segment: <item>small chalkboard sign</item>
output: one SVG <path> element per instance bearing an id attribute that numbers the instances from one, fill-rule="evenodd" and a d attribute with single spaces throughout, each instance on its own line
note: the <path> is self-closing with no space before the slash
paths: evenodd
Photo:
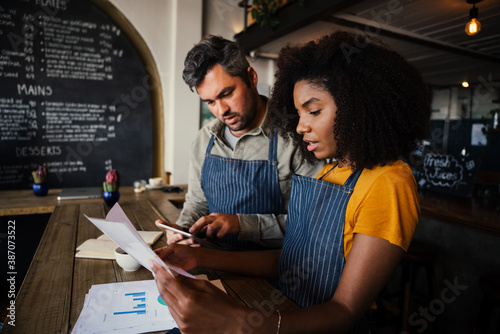
<path id="1" fill-rule="evenodd" d="M 460 155 L 458 156 L 447 154 L 443 154 L 427 153 L 424 158 L 421 173 L 416 173 L 416 181 L 421 189 L 430 190 L 451 194 L 463 197 L 471 197 L 479 168 L 479 163 L 478 159 Z"/>

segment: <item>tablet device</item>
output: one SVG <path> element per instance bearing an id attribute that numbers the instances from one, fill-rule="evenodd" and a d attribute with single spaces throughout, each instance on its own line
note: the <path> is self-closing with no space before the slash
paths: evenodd
<path id="1" fill-rule="evenodd" d="M 83 199 L 102 198 L 102 187 L 81 187 L 79 188 L 64 188 L 58 196 L 57 199 L 60 200 L 66 200 Z"/>
<path id="2" fill-rule="evenodd" d="M 164 224 L 158 223 L 156 223 L 156 225 L 166 229 L 180 234 L 184 236 L 192 239 L 200 244 L 209 248 L 218 249 L 222 249 L 221 247 L 212 242 L 203 239 L 183 230 L 178 229 Z"/>

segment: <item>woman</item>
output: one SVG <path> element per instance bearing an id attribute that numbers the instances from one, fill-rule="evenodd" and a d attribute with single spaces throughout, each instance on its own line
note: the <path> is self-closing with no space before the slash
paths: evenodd
<path id="1" fill-rule="evenodd" d="M 285 313 L 277 312 L 266 320 L 256 333 L 317 333 L 369 332 L 362 319 L 408 248 L 420 215 L 416 185 L 410 167 L 399 158 L 408 155 L 425 132 L 430 112 L 426 91 L 419 72 L 396 53 L 365 37 L 343 32 L 337 32 L 302 46 L 287 46 L 280 53 L 275 83 L 269 107 L 273 114 L 272 121 L 284 137 L 302 147 L 304 159 L 335 159 L 334 163 L 328 164 L 316 179 L 294 175 L 285 238 L 282 251 L 230 253 L 178 246 L 158 250 L 159 256 L 184 269 L 203 267 L 263 277 L 278 276 L 280 287 L 286 295 L 300 305 L 303 309 Z M 182 278 L 174 279 L 156 265 L 154 270 L 158 288 L 183 332 L 218 332 L 235 333 L 241 329 L 237 319 L 247 319 L 252 310 L 241 306 L 205 283 Z"/>

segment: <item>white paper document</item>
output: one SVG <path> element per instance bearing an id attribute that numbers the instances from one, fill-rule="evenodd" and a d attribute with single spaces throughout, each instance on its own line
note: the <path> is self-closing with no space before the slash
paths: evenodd
<path id="1" fill-rule="evenodd" d="M 139 281 L 103 284 L 92 286 L 85 298 L 84 305 L 79 317 L 72 330 L 72 334 L 109 333 L 131 334 L 155 331 L 161 331 L 171 329 L 177 326 L 166 304 L 160 296 L 154 279 L 145 281 Z"/>
<path id="2" fill-rule="evenodd" d="M 161 297 L 154 280 L 137 281 L 93 285 L 85 297 L 84 304 L 79 317 L 72 330 L 71 334 L 133 334 L 169 330 L 177 326 L 166 304 Z M 211 283 L 227 294 L 220 280 L 212 280 Z M 209 280 L 205 275 L 197 275 L 196 278 L 200 280 Z"/>
<path id="3" fill-rule="evenodd" d="M 151 271 L 150 261 L 154 261 L 164 267 L 166 271 L 173 275 L 172 271 L 191 278 L 194 278 L 194 276 L 179 268 L 165 264 L 147 244 L 141 237 L 126 215 L 117 202 L 108 213 L 106 219 L 94 218 L 84 215 L 88 219 L 97 227 L 120 246 L 125 251 L 138 261 L 144 267 Z"/>

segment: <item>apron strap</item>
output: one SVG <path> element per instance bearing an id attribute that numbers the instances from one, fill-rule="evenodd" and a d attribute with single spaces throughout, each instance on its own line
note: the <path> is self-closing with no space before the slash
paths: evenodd
<path id="1" fill-rule="evenodd" d="M 212 148 L 214 143 L 215 136 L 213 133 L 210 139 L 208 146 L 207 144 L 206 154 L 210 154 Z"/>
<path id="2" fill-rule="evenodd" d="M 269 153 L 268 160 L 272 162 L 277 162 L 277 137 L 278 139 L 277 130 L 278 132 L 277 127 L 274 127 L 270 132 L 269 149 Z"/>
<path id="3" fill-rule="evenodd" d="M 356 169 L 348 178 L 343 185 L 343 187 L 346 187 L 352 189 L 356 183 L 360 175 L 361 175 L 362 169 Z M 338 163 L 338 162 L 318 179 L 321 180 L 336 167 L 337 167 Z"/>
<path id="4" fill-rule="evenodd" d="M 331 171 L 336 167 L 337 167 L 338 163 L 338 161 L 335 165 L 322 175 L 319 179 L 319 180 L 323 180 L 324 177 Z"/>
<path id="5" fill-rule="evenodd" d="M 356 169 L 349 177 L 344 184 L 344 187 L 349 187 L 347 188 L 353 189 L 360 175 L 361 175 L 362 169 Z"/>

